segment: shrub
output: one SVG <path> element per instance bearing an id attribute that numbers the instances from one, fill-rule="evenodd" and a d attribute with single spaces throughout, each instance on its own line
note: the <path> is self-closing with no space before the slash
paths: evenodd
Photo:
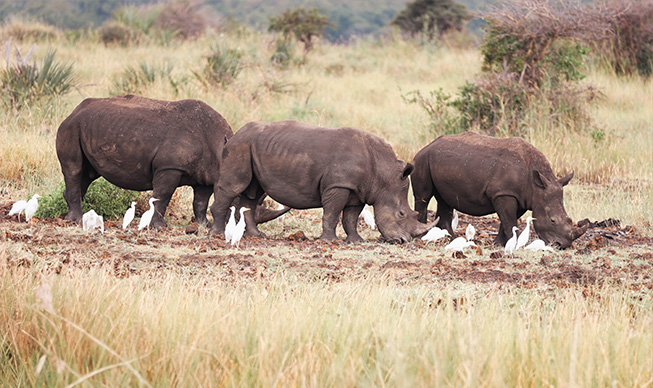
<path id="1" fill-rule="evenodd" d="M 616 73 L 628 75 L 637 73 L 645 77 L 650 77 L 653 73 L 653 2 L 647 1 L 626 1 L 624 2 L 613 2 L 609 4 L 603 14 L 613 15 L 609 22 L 614 33 L 611 37 L 609 46 L 612 56 L 612 65 Z"/>
<path id="2" fill-rule="evenodd" d="M 190 39 L 195 38 L 203 34 L 210 25 L 210 20 L 211 10 L 200 1 L 189 0 L 173 1 L 164 5 L 154 24 L 154 26 L 162 30 L 173 31 L 176 37 L 183 39 Z"/>
<path id="3" fill-rule="evenodd" d="M 159 80 L 165 80 L 169 81 L 176 93 L 178 82 L 174 81 L 171 74 L 173 69 L 172 65 L 168 63 L 161 65 L 155 65 L 149 64 L 144 60 L 137 66 L 129 66 L 120 74 L 114 78 L 112 87 L 110 91 L 110 95 L 133 94 L 141 94 L 149 86 Z"/>
<path id="4" fill-rule="evenodd" d="M 0 30 L 0 36 L 5 40 L 13 39 L 20 42 L 27 41 L 45 41 L 54 39 L 60 36 L 61 32 L 56 27 L 38 22 L 34 21 L 24 20 L 13 18 Z"/>
<path id="5" fill-rule="evenodd" d="M 139 31 L 116 21 L 108 21 L 99 28 L 98 32 L 100 41 L 106 45 L 114 45 L 127 46 L 138 42 L 142 33 Z"/>
<path id="6" fill-rule="evenodd" d="M 15 63 L 10 61 L 10 46 L 5 44 L 5 54 L 8 59 L 6 68 L 0 70 L 0 90 L 2 90 L 2 101 L 7 107 L 19 110 L 27 103 L 66 94 L 72 89 L 77 82 L 77 76 L 72 63 L 63 64 L 54 60 L 57 51 L 50 49 L 39 66 L 36 62 L 28 63 L 34 49 L 34 45 L 24 58 L 17 46 L 16 48 Z"/>
<path id="7" fill-rule="evenodd" d="M 243 54 L 240 49 L 235 49 L 227 48 L 217 44 L 212 48 L 212 53 L 207 56 L 207 61 L 203 73 L 203 77 L 196 74 L 196 75 L 200 81 L 208 80 L 211 83 L 224 86 L 234 81 L 243 68 L 241 60 Z"/>
<path id="8" fill-rule="evenodd" d="M 412 36 L 423 34 L 430 40 L 437 38 L 441 38 L 444 34 L 450 31 L 461 31 L 466 20 L 470 17 L 465 6 L 453 0 L 414 0 L 406 5 L 405 9 L 399 12 L 396 17 L 392 20 L 391 24 L 400 28 L 401 31 Z"/>
<path id="9" fill-rule="evenodd" d="M 298 8 L 294 10 L 288 10 L 278 16 L 269 19 L 269 31 L 274 32 L 280 32 L 283 37 L 283 41 L 287 43 L 292 35 L 299 41 L 304 44 L 304 57 L 313 49 L 313 38 L 318 38 L 323 35 L 327 26 L 335 27 L 334 23 L 329 22 L 328 17 L 324 15 L 316 8 L 308 10 L 304 8 Z"/>
<path id="10" fill-rule="evenodd" d="M 90 185 L 82 202 L 82 211 L 86 212 L 92 209 L 97 213 L 107 219 L 117 219 L 121 218 L 126 210 L 130 205 L 132 201 L 137 201 L 143 196 L 140 192 L 125 190 L 118 187 L 110 183 L 103 178 L 99 178 Z M 63 196 L 65 186 L 62 181 L 55 190 L 44 195 L 39 201 L 39 207 L 36 214 L 36 218 L 53 218 L 67 214 L 68 207 Z"/>

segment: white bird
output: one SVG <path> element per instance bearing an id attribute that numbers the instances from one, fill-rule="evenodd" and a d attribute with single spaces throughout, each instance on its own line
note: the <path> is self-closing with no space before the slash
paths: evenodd
<path id="1" fill-rule="evenodd" d="M 139 222 L 138 229 L 139 231 L 149 226 L 154 214 L 155 209 L 154 206 L 154 202 L 160 200 L 155 198 L 151 198 L 148 202 L 149 202 L 150 208 L 144 213 L 143 214 Z"/>
<path id="2" fill-rule="evenodd" d="M 546 246 L 546 244 L 543 240 L 539 239 L 536 239 L 528 245 L 523 248 L 527 250 L 534 252 L 541 250 L 554 252 L 553 251 L 555 250 L 549 246 Z"/>
<path id="3" fill-rule="evenodd" d="M 366 205 L 362 211 L 361 214 L 363 217 L 364 222 L 373 230 L 377 227 L 376 226 L 374 216 L 368 209 Z"/>
<path id="4" fill-rule="evenodd" d="M 519 249 L 523 247 L 527 244 L 530 237 L 530 231 L 531 221 L 535 219 L 534 218 L 530 216 L 528 216 L 526 221 L 527 221 L 525 229 L 520 233 L 518 238 L 517 240 L 517 244 L 515 250 Z"/>
<path id="5" fill-rule="evenodd" d="M 470 223 L 467 227 L 465 232 L 465 236 L 468 241 L 474 240 L 473 239 L 475 235 L 475 230 L 474 226 Z"/>
<path id="6" fill-rule="evenodd" d="M 236 227 L 235 214 L 235 206 L 231 206 L 230 208 L 231 210 L 231 214 L 227 224 L 225 228 L 224 236 L 226 241 L 230 242 L 234 233 Z"/>
<path id="7" fill-rule="evenodd" d="M 446 250 L 460 251 L 461 252 L 466 248 L 471 246 L 475 246 L 475 243 L 472 241 L 468 241 L 463 237 L 461 236 L 456 238 L 443 248 Z"/>
<path id="8" fill-rule="evenodd" d="M 122 229 L 126 229 L 129 224 L 131 223 L 135 216 L 135 208 L 136 202 L 131 202 L 131 207 L 127 209 L 127 210 L 124 215 L 123 220 Z"/>
<path id="9" fill-rule="evenodd" d="M 231 239 L 231 246 L 233 247 L 234 245 L 239 248 L 239 242 L 241 239 L 244 233 L 246 225 L 243 212 L 250 210 L 249 208 L 240 208 L 240 219 L 238 223 L 237 223 Z"/>
<path id="10" fill-rule="evenodd" d="M 457 228 L 459 221 L 459 219 L 457 211 L 454 208 L 453 213 L 453 218 L 451 222 L 451 226 L 454 233 Z"/>
<path id="11" fill-rule="evenodd" d="M 442 229 L 436 226 L 432 228 L 431 228 L 421 239 L 425 241 L 433 241 L 433 242 L 438 240 L 449 234 L 449 233 L 446 229 Z"/>
<path id="12" fill-rule="evenodd" d="M 24 209 L 26 220 L 27 222 L 31 222 L 31 220 L 38 208 L 38 198 L 42 197 L 38 194 L 34 194 L 34 195 L 26 204 L 25 211 Z"/>
<path id="13" fill-rule="evenodd" d="M 517 242 L 517 235 L 516 233 L 518 229 L 515 225 L 512 229 L 513 235 L 506 243 L 504 249 L 504 254 L 508 254 L 512 255 L 515 250 L 516 250 Z"/>
<path id="14" fill-rule="evenodd" d="M 104 226 L 103 217 L 99 215 L 92 209 L 88 212 L 83 214 L 82 221 L 83 231 L 91 231 L 94 229 L 99 227 L 102 233 L 104 233 Z"/>
<path id="15" fill-rule="evenodd" d="M 16 214 L 18 215 L 18 221 L 20 221 L 20 214 L 25 211 L 26 205 L 27 205 L 27 201 L 23 200 L 19 200 L 13 204 L 11 209 L 8 215 L 12 216 Z"/>
<path id="16" fill-rule="evenodd" d="M 282 223 L 284 221 L 285 217 L 285 213 L 283 214 L 277 218 L 277 223 Z M 279 203 L 277 207 L 277 210 L 282 210 L 286 207 L 283 204 Z"/>

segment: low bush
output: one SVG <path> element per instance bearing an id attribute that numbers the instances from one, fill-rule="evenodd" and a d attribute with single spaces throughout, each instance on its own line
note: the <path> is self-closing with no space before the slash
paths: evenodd
<path id="1" fill-rule="evenodd" d="M 193 73 L 206 87 L 208 83 L 223 86 L 232 83 L 243 69 L 242 60 L 243 52 L 239 49 L 228 48 L 218 44 L 213 47 L 212 52 L 206 58 L 206 64 L 202 73 Z"/>
<path id="2" fill-rule="evenodd" d="M 24 20 L 12 18 L 0 29 L 0 40 L 14 40 L 20 42 L 28 41 L 31 42 L 38 42 L 52 40 L 58 38 L 62 32 L 53 26 L 34 21 Z"/>
<path id="3" fill-rule="evenodd" d="M 118 75 L 113 80 L 112 87 L 109 92 L 111 95 L 134 94 L 142 94 L 147 87 L 153 84 L 158 80 L 165 80 L 170 82 L 174 89 L 177 85 L 171 75 L 173 68 L 172 64 L 166 63 L 161 65 L 149 64 L 145 61 L 136 66 L 128 66 Z"/>
<path id="4" fill-rule="evenodd" d="M 142 34 L 142 32 L 121 23 L 114 21 L 109 21 L 105 23 L 98 29 L 99 40 L 106 45 L 112 45 L 127 46 L 138 43 Z"/>
<path id="5" fill-rule="evenodd" d="M 142 195 L 140 192 L 125 190 L 118 187 L 110 183 L 103 178 L 99 178 L 90 185 L 86 194 L 82 202 L 82 211 L 86 212 L 92 209 L 96 211 L 97 214 L 101 215 L 106 219 L 120 219 L 133 200 L 137 202 Z M 69 209 L 63 195 L 65 186 L 62 181 L 54 191 L 45 194 L 39 201 L 39 207 L 36 214 L 36 218 L 53 218 L 67 214 Z"/>

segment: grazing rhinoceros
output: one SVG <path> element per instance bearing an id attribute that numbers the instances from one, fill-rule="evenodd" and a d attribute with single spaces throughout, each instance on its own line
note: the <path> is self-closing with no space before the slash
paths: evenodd
<path id="1" fill-rule="evenodd" d="M 284 121 L 271 123 L 253 122 L 244 126 L 230 139 L 225 148 L 220 173 L 220 179 L 215 192 L 216 199 L 211 207 L 214 223 L 211 232 L 215 234 L 223 234 L 229 205 L 235 197 L 240 196 L 242 205 L 246 203 L 255 204 L 263 192 L 276 201 L 296 209 L 323 207 L 323 230 L 320 239 L 337 239 L 335 231 L 341 211 L 343 225 L 349 242 L 363 241 L 356 229 L 359 215 L 366 204 L 373 205 L 377 225 L 385 241 L 407 242 L 414 236 L 425 233 L 430 227 L 417 221 L 417 213 L 410 208 L 407 199 L 409 184 L 408 177 L 413 170 L 413 166 L 397 159 L 390 145 L 378 137 L 355 128 L 344 128 L 334 129 L 318 127 L 294 121 Z M 252 215 L 245 214 L 248 235 L 263 235 L 252 221 Z"/>
<path id="2" fill-rule="evenodd" d="M 512 235 L 512 227 L 517 225 L 517 221 L 528 209 L 533 212 L 535 230 L 543 240 L 563 248 L 569 247 L 574 240 L 582 235 L 587 228 L 577 228 L 566 213 L 563 202 L 563 187 L 573 178 L 573 172 L 560 180 L 556 178 L 545 156 L 528 142 L 520 138 L 501 139 L 471 132 L 461 134 L 441 136 L 418 152 L 414 159 L 415 171 L 411 177 L 416 209 L 421 222 L 427 222 L 427 205 L 434 195 L 438 203 L 437 212 L 439 219 L 438 227 L 446 227 L 453 236 L 451 225 L 453 208 L 476 217 L 497 212 L 501 223 L 495 244 L 503 246 Z"/>
<path id="3" fill-rule="evenodd" d="M 129 95 L 110 98 L 90 98 L 85 100 L 63 121 L 58 130 L 56 141 L 56 148 L 66 185 L 64 195 L 70 209 L 65 219 L 79 221 L 82 216 L 81 202 L 91 182 L 101 176 L 118 187 L 138 191 L 153 190 L 153 196 L 159 199 L 155 204 L 155 214 L 150 225 L 157 227 L 166 225 L 163 217 L 172 195 L 177 187 L 185 185 L 194 187 L 193 212 L 198 223 L 207 223 L 206 213 L 209 199 L 218 180 L 220 160 L 225 143 L 233 134 L 231 127 L 221 115 L 206 104 L 198 100 L 164 101 Z M 258 208 L 257 221 L 263 222 L 274 218 L 286 210 L 274 211 Z"/>

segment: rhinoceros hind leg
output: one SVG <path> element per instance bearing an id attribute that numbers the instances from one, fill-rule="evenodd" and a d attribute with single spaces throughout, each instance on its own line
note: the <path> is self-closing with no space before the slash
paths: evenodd
<path id="1" fill-rule="evenodd" d="M 194 193 L 193 206 L 193 210 L 196 222 L 200 224 L 211 225 L 207 219 L 207 213 L 208 205 L 210 197 L 213 193 L 213 186 L 193 186 Z"/>
<path id="2" fill-rule="evenodd" d="M 64 196 L 70 210 L 64 219 L 77 222 L 81 221 L 82 215 L 82 201 L 91 183 L 100 176 L 86 161 L 79 170 L 75 173 L 68 171 L 64 176 L 65 185 Z"/>
<path id="3" fill-rule="evenodd" d="M 267 236 L 262 232 L 258 228 L 256 221 L 256 215 L 259 199 L 263 194 L 262 190 L 257 190 L 255 198 L 251 199 L 245 194 L 241 194 L 239 197 L 239 207 L 245 207 L 251 210 L 244 213 L 246 228 L 244 235 L 246 236 L 250 236 L 266 238 Z"/>
<path id="4" fill-rule="evenodd" d="M 365 205 L 365 204 L 354 206 L 349 206 L 344 208 L 343 213 L 342 219 L 343 227 L 347 235 L 346 242 L 352 243 L 356 243 L 364 241 L 357 231 L 358 218 Z"/>
<path id="5" fill-rule="evenodd" d="M 494 244 L 500 246 L 504 246 L 505 244 L 512 235 L 512 227 L 517 225 L 518 201 L 513 196 L 501 196 L 493 200 L 493 205 L 501 222 L 499 228 L 497 236 L 495 239 Z"/>
<path id="6" fill-rule="evenodd" d="M 439 216 L 439 220 L 436 225 L 441 229 L 445 229 L 449 232 L 452 237 L 455 237 L 456 235 L 452 228 L 451 223 L 453 216 L 453 208 L 446 203 L 443 199 L 436 194 L 437 205 L 436 216 L 436 220 Z"/>
<path id="7" fill-rule="evenodd" d="M 153 182 L 153 197 L 158 199 L 158 201 L 154 202 L 155 212 L 150 224 L 151 227 L 157 228 L 167 226 L 164 217 L 172 196 L 175 190 L 179 185 L 182 175 L 181 171 L 171 170 L 164 171 L 159 171 L 155 172 Z"/>

